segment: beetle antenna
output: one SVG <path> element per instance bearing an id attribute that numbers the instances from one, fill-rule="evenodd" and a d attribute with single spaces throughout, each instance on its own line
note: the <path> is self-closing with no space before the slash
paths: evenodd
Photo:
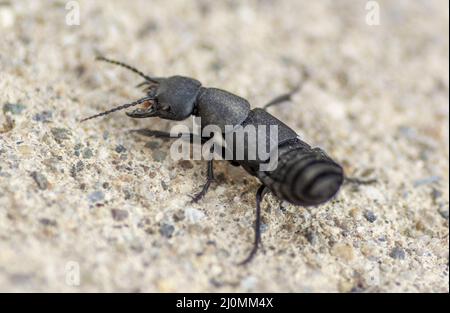
<path id="1" fill-rule="evenodd" d="M 157 83 L 159 82 L 155 79 L 147 75 L 135 68 L 129 65 L 122 62 L 117 61 L 109 59 L 106 58 L 102 56 L 98 56 L 95 60 L 102 61 L 116 65 L 123 67 L 137 74 L 142 77 L 147 81 L 151 81 L 152 82 Z"/>
<path id="2" fill-rule="evenodd" d="M 148 97 L 148 96 L 134 102 L 122 105 L 107 111 L 88 117 L 81 120 L 80 122 L 84 122 L 88 120 L 103 116 L 121 110 L 134 106 L 150 101 L 154 99 L 153 97 Z"/>

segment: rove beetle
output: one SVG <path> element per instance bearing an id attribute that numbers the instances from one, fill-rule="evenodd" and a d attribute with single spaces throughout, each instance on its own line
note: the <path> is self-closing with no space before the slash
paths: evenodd
<path id="1" fill-rule="evenodd" d="M 225 132 L 224 125 L 278 125 L 278 163 L 275 169 L 271 171 L 261 171 L 258 166 L 261 161 L 251 161 L 247 159 L 230 161 L 233 165 L 241 166 L 250 174 L 258 178 L 262 184 L 256 192 L 256 215 L 254 245 L 247 258 L 239 264 L 246 264 L 255 256 L 260 242 L 261 202 L 265 194 L 269 190 L 279 198 L 295 205 L 312 206 L 322 204 L 335 196 L 344 181 L 344 175 L 343 168 L 319 148 L 313 148 L 301 140 L 296 132 L 267 112 L 267 108 L 290 99 L 293 93 L 301 89 L 302 83 L 292 92 L 275 98 L 262 108 L 251 109 L 248 101 L 229 92 L 219 89 L 202 87 L 200 82 L 192 78 L 181 76 L 173 76 L 166 78 L 149 76 L 126 64 L 98 56 L 98 60 L 121 66 L 139 75 L 146 80 L 138 86 L 146 86 L 146 96 L 134 102 L 120 106 L 84 119 L 82 121 L 88 120 L 141 104 L 145 104 L 145 108 L 141 108 L 125 113 L 132 118 L 141 118 L 158 117 L 163 119 L 179 121 L 187 118 L 191 115 L 201 117 L 201 127 L 208 125 L 217 125 Z M 214 179 L 213 160 L 208 160 L 207 173 L 207 180 L 201 191 L 192 198 L 194 202 L 200 200 L 206 193 L 211 183 Z M 138 133 L 151 137 L 172 138 L 169 133 L 141 128 Z M 356 179 L 348 179 L 353 182 L 362 183 Z"/>

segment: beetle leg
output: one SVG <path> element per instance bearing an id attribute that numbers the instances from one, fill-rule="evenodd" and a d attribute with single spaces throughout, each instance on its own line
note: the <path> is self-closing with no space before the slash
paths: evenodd
<path id="1" fill-rule="evenodd" d="M 191 202 L 194 203 L 196 203 L 202 199 L 206 194 L 209 188 L 211 183 L 215 180 L 214 176 L 213 165 L 213 160 L 209 160 L 208 162 L 207 173 L 207 180 L 203 187 L 201 191 L 193 196 L 191 196 L 192 198 Z"/>
<path id="2" fill-rule="evenodd" d="M 308 71 L 304 66 L 302 69 L 303 77 L 302 81 L 292 90 L 288 93 L 278 96 L 270 101 L 265 105 L 264 104 L 263 109 L 266 111 L 268 107 L 274 106 L 287 101 L 290 101 L 295 93 L 300 92 L 303 87 L 304 83 L 309 79 L 310 75 Z"/>
<path id="3" fill-rule="evenodd" d="M 354 177 L 349 177 L 345 176 L 344 179 L 344 183 L 347 183 L 359 185 L 368 185 L 373 184 L 377 182 L 377 180 L 376 178 L 372 179 L 362 179 Z"/>
<path id="4" fill-rule="evenodd" d="M 161 131 L 157 130 L 145 129 L 146 128 L 142 129 L 131 130 L 131 132 L 136 133 L 137 133 L 144 136 L 158 138 L 165 139 L 169 139 L 186 138 L 189 136 L 190 143 L 194 141 L 194 138 L 198 138 L 199 136 L 192 133 L 188 133 L 178 134 L 177 136 L 173 136 L 168 132 Z M 204 139 L 200 138 L 200 142 L 204 142 Z"/>
<path id="5" fill-rule="evenodd" d="M 266 110 L 270 107 L 288 101 L 290 101 L 293 95 L 300 89 L 300 85 L 299 85 L 292 91 L 288 93 L 278 96 L 263 106 L 263 109 Z"/>
<path id="6" fill-rule="evenodd" d="M 261 221 L 261 203 L 267 190 L 267 188 L 265 185 L 261 185 L 257 191 L 256 196 L 256 210 L 255 231 L 254 244 L 252 249 L 250 253 L 247 257 L 246 259 L 239 263 L 239 265 L 244 265 L 249 263 L 253 258 L 256 254 L 259 245 L 261 241 L 261 231 L 260 227 Z"/>

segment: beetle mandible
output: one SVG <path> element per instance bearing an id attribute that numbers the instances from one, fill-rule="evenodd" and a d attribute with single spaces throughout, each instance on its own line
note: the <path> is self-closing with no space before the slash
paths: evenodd
<path id="1" fill-rule="evenodd" d="M 236 95 L 220 89 L 203 87 L 199 81 L 192 78 L 182 76 L 160 77 L 151 77 L 129 65 L 102 57 L 96 59 L 127 68 L 146 80 L 138 86 L 146 86 L 146 96 L 138 100 L 89 117 L 81 121 L 85 121 L 117 111 L 142 104 L 146 104 L 145 108 L 141 108 L 125 113 L 132 118 L 141 118 L 158 117 L 163 119 L 179 121 L 192 116 L 200 116 L 202 127 L 212 124 L 219 126 L 225 132 L 225 125 L 276 125 L 278 129 L 278 163 L 275 169 L 271 171 L 261 171 L 258 165 L 266 160 L 251 160 L 247 159 L 230 161 L 233 165 L 243 167 L 249 174 L 258 178 L 262 184 L 256 192 L 256 213 L 255 232 L 253 248 L 245 260 L 240 263 L 245 265 L 253 258 L 257 251 L 260 242 L 261 202 L 265 194 L 269 190 L 279 198 L 295 205 L 310 206 L 318 205 L 328 201 L 336 195 L 344 180 L 343 168 L 333 160 L 320 148 L 313 148 L 301 140 L 295 131 L 267 112 L 267 108 L 290 99 L 293 93 L 300 90 L 302 83 L 292 92 L 278 97 L 269 102 L 262 108 L 251 109 L 248 101 Z M 197 202 L 205 195 L 214 179 L 213 160 L 209 160 L 207 165 L 207 179 L 201 191 L 193 197 L 193 201 Z M 156 137 L 172 138 L 169 133 L 145 129 L 140 129 L 139 134 Z"/>

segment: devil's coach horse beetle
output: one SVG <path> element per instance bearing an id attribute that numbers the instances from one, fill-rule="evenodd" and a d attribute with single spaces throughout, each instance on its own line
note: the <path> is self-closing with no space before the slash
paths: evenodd
<path id="1" fill-rule="evenodd" d="M 158 117 L 169 120 L 183 120 L 192 115 L 201 117 L 201 124 L 202 128 L 207 125 L 217 125 L 224 131 L 224 125 L 278 125 L 278 163 L 274 171 L 259 171 L 259 165 L 266 160 L 231 160 L 232 165 L 241 166 L 250 174 L 258 178 L 262 184 L 256 192 L 256 215 L 254 244 L 249 256 L 240 264 L 246 264 L 255 256 L 260 240 L 260 228 L 261 214 L 260 205 L 265 193 L 269 190 L 281 199 L 296 205 L 309 206 L 319 205 L 331 199 L 338 191 L 344 180 L 343 168 L 335 162 L 320 148 L 313 148 L 301 140 L 293 130 L 265 110 L 269 107 L 290 99 L 291 95 L 301 89 L 301 84 L 292 92 L 278 97 L 266 104 L 263 109 L 257 108 L 251 110 L 248 101 L 229 92 L 219 89 L 202 87 L 200 82 L 192 78 L 180 76 L 174 76 L 166 78 L 158 77 L 151 77 L 128 65 L 102 57 L 96 59 L 127 68 L 146 80 L 138 86 L 146 86 L 146 96 L 134 102 L 120 106 L 84 119 L 83 121 L 106 115 L 113 112 L 141 104 L 147 104 L 146 108 L 138 109 L 126 113 L 129 117 L 138 118 Z M 214 178 L 213 167 L 213 160 L 209 160 L 207 170 L 207 180 L 201 191 L 192 198 L 195 203 L 204 196 Z M 164 138 L 172 138 L 169 133 L 145 129 L 137 130 L 142 135 Z M 355 179 L 348 180 L 359 183 L 368 183 Z"/>

